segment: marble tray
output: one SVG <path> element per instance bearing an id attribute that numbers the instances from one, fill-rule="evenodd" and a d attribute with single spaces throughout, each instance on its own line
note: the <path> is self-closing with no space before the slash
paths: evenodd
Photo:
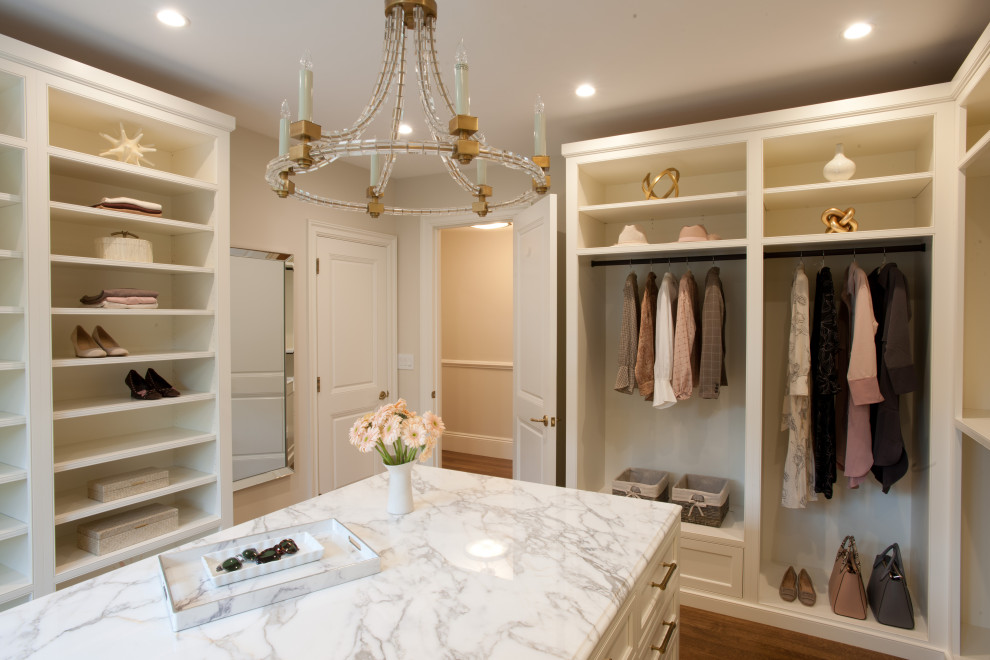
<path id="1" fill-rule="evenodd" d="M 178 631 L 236 614 L 380 572 L 381 562 L 379 555 L 335 518 L 324 521 L 275 530 L 190 549 L 165 552 L 157 557 L 172 629 Z M 231 553 L 236 549 L 276 537 L 280 539 L 308 532 L 323 548 L 322 558 L 283 570 L 220 586 L 214 586 L 210 576 L 203 571 L 202 558 L 204 554 Z"/>
<path id="2" fill-rule="evenodd" d="M 241 569 L 230 572 L 216 572 L 216 567 L 226 559 L 239 554 L 248 548 L 252 548 L 259 552 L 264 549 L 277 545 L 285 536 L 273 536 L 257 542 L 250 542 L 236 547 L 208 553 L 201 557 L 203 568 L 210 577 L 212 584 L 217 587 L 244 580 L 284 570 L 319 559 L 325 554 L 325 547 L 306 531 L 292 536 L 299 550 L 291 555 L 283 555 L 280 560 L 262 564 L 254 564 L 245 560 Z"/>

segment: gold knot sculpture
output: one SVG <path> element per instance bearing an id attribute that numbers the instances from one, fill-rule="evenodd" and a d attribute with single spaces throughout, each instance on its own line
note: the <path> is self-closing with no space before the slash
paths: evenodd
<path id="1" fill-rule="evenodd" d="M 855 209 L 851 207 L 844 211 L 834 207 L 828 209 L 822 214 L 821 219 L 822 223 L 827 227 L 826 233 L 834 233 L 853 232 L 858 230 L 858 223 L 854 217 Z"/>
<path id="2" fill-rule="evenodd" d="M 647 200 L 666 198 L 671 196 L 677 197 L 679 193 L 679 189 L 678 185 L 679 179 L 679 171 L 674 168 L 667 168 L 651 181 L 651 173 L 648 172 L 642 183 L 642 188 Z M 669 177 L 671 181 L 671 186 L 666 193 L 659 197 L 654 193 L 654 188 L 659 181 L 665 177 Z"/>

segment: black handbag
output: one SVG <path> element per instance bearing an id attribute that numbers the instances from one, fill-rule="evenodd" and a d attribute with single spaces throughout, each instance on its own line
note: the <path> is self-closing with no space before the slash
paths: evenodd
<path id="1" fill-rule="evenodd" d="M 913 607 L 904 571 L 898 543 L 893 543 L 876 557 L 867 590 L 868 601 L 876 620 L 885 625 L 908 629 L 914 629 Z"/>

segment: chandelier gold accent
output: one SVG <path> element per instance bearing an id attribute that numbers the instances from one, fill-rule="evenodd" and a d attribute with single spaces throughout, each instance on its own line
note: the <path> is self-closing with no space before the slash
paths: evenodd
<path id="1" fill-rule="evenodd" d="M 534 158 L 530 158 L 489 145 L 479 130 L 479 118 L 470 114 L 467 58 L 462 43 L 456 57 L 454 102 L 442 80 L 435 45 L 437 0 L 385 0 L 385 31 L 382 64 L 370 101 L 351 127 L 327 133 L 312 118 L 312 66 L 307 53 L 301 61 L 298 119 L 290 124 L 288 103 L 283 101 L 279 139 L 279 155 L 268 163 L 265 179 L 280 198 L 293 198 L 336 209 L 365 212 L 375 218 L 383 215 L 430 215 L 474 213 L 484 218 L 489 212 L 533 203 L 550 189 L 550 159 L 546 152 L 544 104 L 538 96 L 534 112 Z M 462 206 L 413 208 L 386 205 L 385 190 L 399 154 L 438 155 L 451 178 L 476 201 Z M 371 156 L 370 182 L 363 202 L 336 199 L 304 190 L 297 182 L 302 175 L 313 173 L 341 158 Z M 405 100 L 407 30 L 414 41 L 419 96 L 430 136 L 429 140 L 399 139 Z M 487 184 L 487 163 L 493 163 L 529 174 L 533 184 L 506 201 L 491 203 L 493 188 Z M 395 95 L 389 139 L 363 139 L 364 133 L 383 108 L 391 89 Z M 464 174 L 462 167 L 474 162 L 478 170 L 474 181 Z"/>

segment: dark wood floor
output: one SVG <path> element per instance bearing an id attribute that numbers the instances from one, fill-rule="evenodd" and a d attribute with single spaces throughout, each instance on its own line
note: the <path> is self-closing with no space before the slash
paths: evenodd
<path id="1" fill-rule="evenodd" d="M 681 660 L 724 660 L 729 659 L 766 660 L 897 660 L 891 656 L 744 620 L 728 617 L 702 610 L 681 606 L 681 619 L 679 656 Z"/>
<path id="2" fill-rule="evenodd" d="M 694 608 L 681 607 L 680 658 L 686 660 L 896 660 L 894 657 L 769 626 L 720 615 Z M 512 478 L 512 461 L 444 450 L 442 454 L 442 467 L 479 474 Z"/>
<path id="3" fill-rule="evenodd" d="M 445 468 L 479 474 L 508 478 L 512 479 L 512 460 L 502 459 L 445 450 L 442 453 L 442 467 Z"/>

